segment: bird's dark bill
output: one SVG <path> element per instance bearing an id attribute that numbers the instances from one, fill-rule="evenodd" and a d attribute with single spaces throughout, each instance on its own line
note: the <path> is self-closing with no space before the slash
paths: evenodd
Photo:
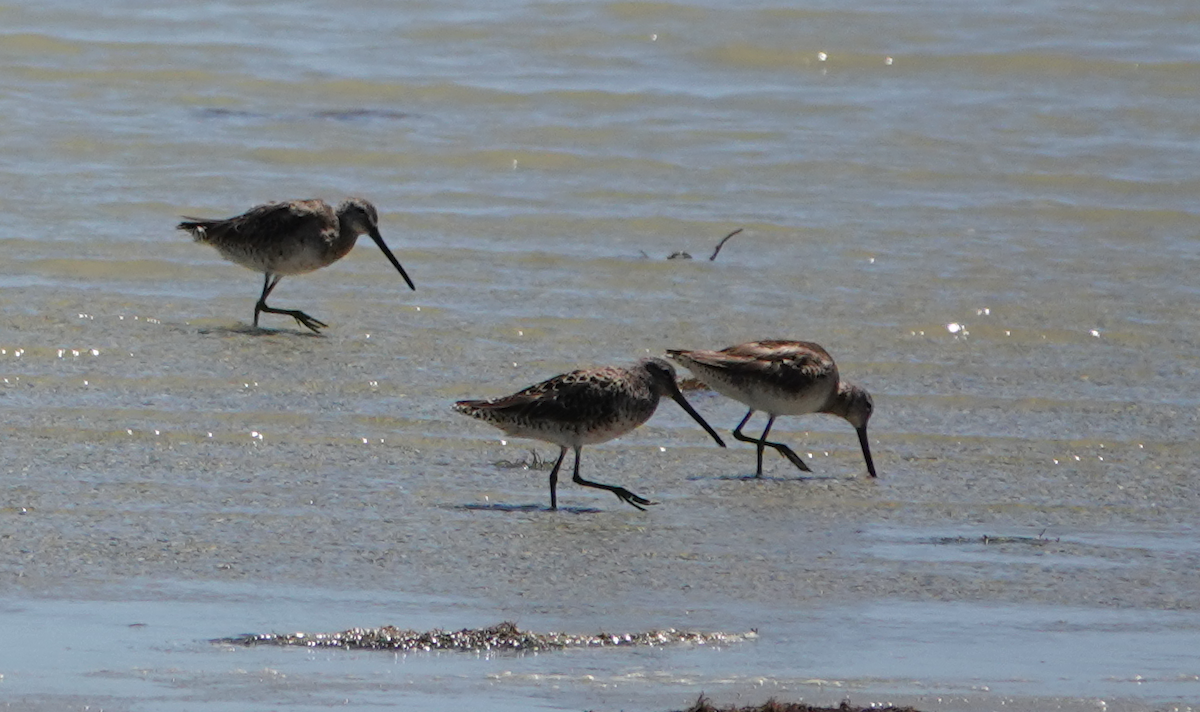
<path id="1" fill-rule="evenodd" d="M 385 243 L 382 237 L 378 232 L 373 230 L 370 234 L 372 238 L 380 248 L 381 250 L 401 275 L 411 289 L 415 290 L 415 286 L 400 263 Z"/>
<path id="2" fill-rule="evenodd" d="M 875 469 L 870 451 L 866 427 L 864 427 L 856 430 L 858 435 L 868 471 L 871 477 L 878 477 Z"/>
<path id="3" fill-rule="evenodd" d="M 718 434 L 700 415 L 688 402 L 678 388 L 674 388 L 671 394 L 672 398 L 722 447 L 727 446 Z"/>

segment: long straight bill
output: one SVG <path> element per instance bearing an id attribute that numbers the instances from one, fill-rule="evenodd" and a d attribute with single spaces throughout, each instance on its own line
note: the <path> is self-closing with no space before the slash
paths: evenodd
<path id="1" fill-rule="evenodd" d="M 727 446 L 717 433 L 694 409 L 688 402 L 680 390 L 672 384 L 671 396 L 697 423 L 701 425 L 710 436 L 722 447 Z"/>
<path id="2" fill-rule="evenodd" d="M 409 277 L 404 269 L 385 243 L 380 233 L 373 229 L 370 233 L 371 237 L 404 279 L 410 288 L 415 291 L 415 285 Z"/>
<path id="3" fill-rule="evenodd" d="M 877 475 L 873 462 L 869 447 L 866 426 L 856 429 L 866 463 L 868 471 L 871 477 L 877 477 Z"/>

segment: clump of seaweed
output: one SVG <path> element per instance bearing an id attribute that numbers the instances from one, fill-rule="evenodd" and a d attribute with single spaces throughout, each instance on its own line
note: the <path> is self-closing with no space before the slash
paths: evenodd
<path id="1" fill-rule="evenodd" d="M 485 628 L 454 631 L 435 630 L 422 632 L 387 626 L 376 628 L 355 628 L 335 633 L 248 634 L 212 641 L 216 643 L 250 646 L 260 645 L 297 646 L 420 652 L 426 651 L 485 652 L 505 651 L 514 652 L 537 652 L 570 648 L 641 646 L 658 646 L 678 644 L 717 645 L 738 642 L 756 637 L 756 632 L 736 634 L 683 631 L 672 629 L 658 630 L 641 633 L 578 635 L 557 632 L 541 633 L 520 630 L 510 621 Z"/>
<path id="2" fill-rule="evenodd" d="M 1021 544 L 1035 546 L 1042 546 L 1053 543 L 1061 543 L 1061 538 L 1057 537 L 1053 538 L 1045 537 L 1046 530 L 1044 529 L 1037 537 L 1023 536 L 1008 536 L 984 535 L 977 537 L 958 536 L 954 537 L 941 537 L 934 539 L 932 543 L 945 545 L 964 544 L 974 544 L 981 543 L 985 545 L 1006 544 Z"/>
<path id="3" fill-rule="evenodd" d="M 919 712 L 911 707 L 898 707 L 890 706 L 865 708 L 851 705 L 848 701 L 842 701 L 838 707 L 819 707 L 801 703 L 780 702 L 772 698 L 761 705 L 740 707 L 734 706 L 719 708 L 714 705 L 702 694 L 695 704 L 684 712 Z"/>

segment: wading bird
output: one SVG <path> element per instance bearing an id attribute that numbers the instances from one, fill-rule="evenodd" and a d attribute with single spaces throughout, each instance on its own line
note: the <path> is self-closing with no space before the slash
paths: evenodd
<path id="1" fill-rule="evenodd" d="M 654 414 L 661 396 L 666 395 L 673 399 L 724 448 L 724 443 L 719 436 L 689 404 L 677 386 L 675 372 L 671 364 L 660 358 L 645 358 L 632 367 L 610 367 L 579 370 L 557 376 L 512 395 L 491 400 L 467 400 L 456 402 L 455 409 L 459 412 L 492 424 L 511 436 L 534 439 L 559 445 L 560 454 L 549 476 L 551 509 L 557 509 L 556 485 L 559 471 L 569 447 L 575 452 L 573 481 L 582 486 L 603 489 L 614 493 L 619 499 L 639 509 L 654 503 L 621 487 L 584 480 L 579 473 L 581 448 L 585 445 L 605 442 L 625 434 L 644 423 Z"/>
<path id="2" fill-rule="evenodd" d="M 689 369 L 700 380 L 717 392 L 747 405 L 750 409 L 733 432 L 734 439 L 757 444 L 757 478 L 762 476 L 764 447 L 772 447 L 803 471 L 812 472 L 807 464 L 785 444 L 765 440 L 777 416 L 825 413 L 842 417 L 855 427 L 870 477 L 877 476 L 868 444 L 867 425 L 873 411 L 873 399 L 865 389 L 841 380 L 834 360 L 819 344 L 800 341 L 758 341 L 732 346 L 722 350 L 668 350 L 669 357 Z M 764 411 L 770 417 L 758 440 L 744 435 L 742 430 L 755 411 Z"/>
<path id="3" fill-rule="evenodd" d="M 327 325 L 301 311 L 274 308 L 267 305 L 266 299 L 284 276 L 303 274 L 330 265 L 348 254 L 361 234 L 369 234 L 411 288 L 415 290 L 414 284 L 379 234 L 377 211 L 371 203 L 362 198 L 348 198 L 335 209 L 322 200 L 297 200 L 259 205 L 240 215 L 225 219 L 207 220 L 187 217 L 176 227 L 192 234 L 195 241 L 212 245 L 227 259 L 255 271 L 265 273 L 263 290 L 254 310 L 254 326 L 258 326 L 259 314 L 263 312 L 291 316 L 301 325 L 317 333 Z"/>

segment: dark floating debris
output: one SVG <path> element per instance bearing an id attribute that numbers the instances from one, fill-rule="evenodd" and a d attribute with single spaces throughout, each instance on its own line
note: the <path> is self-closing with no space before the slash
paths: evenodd
<path id="1" fill-rule="evenodd" d="M 715 706 L 705 697 L 701 695 L 695 704 L 684 712 L 918 712 L 915 708 L 890 706 L 882 707 L 861 707 L 852 705 L 847 701 L 843 701 L 838 707 L 819 707 L 801 703 L 778 702 L 773 697 L 761 705 L 740 707 L 734 706 L 719 708 Z"/>
<path id="2" fill-rule="evenodd" d="M 743 232 L 743 228 L 738 228 L 728 234 L 718 242 L 712 254 L 708 259 L 714 261 L 727 241 L 739 233 Z M 675 260 L 679 259 L 686 260 L 694 259 L 692 255 L 686 251 L 676 251 L 669 254 L 666 258 L 668 260 Z M 643 259 L 648 259 L 649 255 L 643 250 L 638 251 Z"/>
<path id="3" fill-rule="evenodd" d="M 744 228 L 738 228 L 727 235 L 718 243 L 708 261 L 714 261 L 722 248 L 729 239 L 742 232 Z"/>
<path id="4" fill-rule="evenodd" d="M 504 622 L 497 625 L 480 629 L 467 629 L 451 632 L 438 629 L 427 632 L 399 629 L 393 626 L 377 628 L 356 628 L 336 633 L 249 634 L 211 641 L 217 643 L 249 646 L 260 645 L 294 646 L 422 652 L 429 651 L 482 652 L 491 651 L 534 652 L 572 648 L 643 646 L 658 646 L 679 644 L 718 645 L 739 642 L 758 637 L 754 631 L 739 634 L 707 633 L 669 629 L 642 633 L 579 635 L 552 632 L 540 633 L 519 630 L 512 622 Z"/>

